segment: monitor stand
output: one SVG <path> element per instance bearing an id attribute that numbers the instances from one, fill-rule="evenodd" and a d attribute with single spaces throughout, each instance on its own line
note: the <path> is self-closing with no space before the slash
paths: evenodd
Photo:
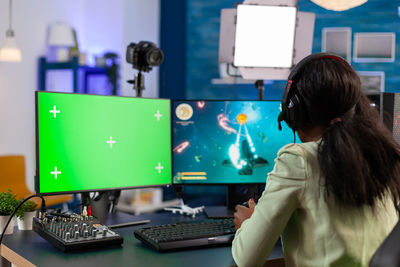
<path id="1" fill-rule="evenodd" d="M 127 215 L 123 216 L 123 220 L 118 216 L 115 215 L 115 207 L 118 202 L 120 194 L 120 190 L 111 190 L 109 191 L 105 191 L 99 192 L 98 196 L 94 198 L 90 198 L 89 193 L 82 193 L 82 207 L 90 205 L 91 209 L 91 215 L 99 219 L 100 223 L 108 226 L 111 228 L 116 228 L 135 225 L 142 224 L 151 222 L 148 220 L 140 220 L 136 221 L 131 218 Z M 81 211 L 82 214 L 82 208 Z"/>
<path id="2" fill-rule="evenodd" d="M 241 204 L 247 201 L 252 198 L 257 201 L 261 195 L 264 188 L 264 185 L 257 184 L 253 185 L 248 184 L 246 185 L 227 185 L 227 191 L 226 206 L 205 206 L 205 212 L 208 218 L 229 218 L 233 217 L 234 212 L 236 204 Z"/>
<path id="3" fill-rule="evenodd" d="M 116 202 L 118 201 L 118 197 L 120 192 L 118 189 L 118 193 L 115 189 L 115 191 L 106 191 L 98 192 L 98 194 L 93 198 L 90 197 L 89 193 L 82 193 L 81 196 L 82 205 L 81 210 L 81 215 L 83 212 L 84 207 L 88 207 L 90 206 L 91 211 L 91 215 L 97 218 L 102 224 L 106 224 L 107 223 L 108 215 L 113 206 L 113 204 L 110 205 L 110 202 Z M 113 200 L 111 201 L 111 195 Z"/>

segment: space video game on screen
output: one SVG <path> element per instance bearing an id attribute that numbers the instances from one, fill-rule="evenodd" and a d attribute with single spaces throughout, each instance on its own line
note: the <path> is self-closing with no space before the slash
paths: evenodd
<path id="1" fill-rule="evenodd" d="M 280 148 L 289 143 L 293 142 L 293 131 L 284 124 L 281 132 L 277 128 L 277 118 L 281 110 L 280 101 L 174 101 L 172 107 L 173 165 L 173 183 L 202 184 L 265 183 L 268 173 L 273 169 L 274 161 Z"/>

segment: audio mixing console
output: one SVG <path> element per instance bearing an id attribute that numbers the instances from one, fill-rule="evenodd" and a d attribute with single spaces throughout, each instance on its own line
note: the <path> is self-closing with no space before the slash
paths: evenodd
<path id="1" fill-rule="evenodd" d="M 67 251 L 83 249 L 103 246 L 120 245 L 123 243 L 123 239 L 120 235 L 104 225 L 100 224 L 99 220 L 92 216 L 84 216 L 73 214 L 72 215 L 54 216 L 49 217 L 47 216 L 42 219 L 34 218 L 33 223 L 33 230 L 39 234 L 43 238 L 62 251 Z"/>

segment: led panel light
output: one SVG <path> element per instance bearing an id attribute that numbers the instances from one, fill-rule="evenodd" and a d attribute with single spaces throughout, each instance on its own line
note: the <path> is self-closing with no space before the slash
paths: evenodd
<path id="1" fill-rule="evenodd" d="M 296 7 L 267 6 L 245 5 L 239 5 L 237 8 L 237 20 L 235 38 L 234 65 L 240 67 L 264 67 L 291 68 L 293 61 L 293 52 L 297 11 Z"/>

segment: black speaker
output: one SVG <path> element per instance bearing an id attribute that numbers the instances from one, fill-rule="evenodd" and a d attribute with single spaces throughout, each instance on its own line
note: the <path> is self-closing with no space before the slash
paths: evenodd
<path id="1" fill-rule="evenodd" d="M 389 129 L 392 133 L 395 140 L 400 144 L 400 93 L 382 93 L 382 118 L 384 123 Z"/>

